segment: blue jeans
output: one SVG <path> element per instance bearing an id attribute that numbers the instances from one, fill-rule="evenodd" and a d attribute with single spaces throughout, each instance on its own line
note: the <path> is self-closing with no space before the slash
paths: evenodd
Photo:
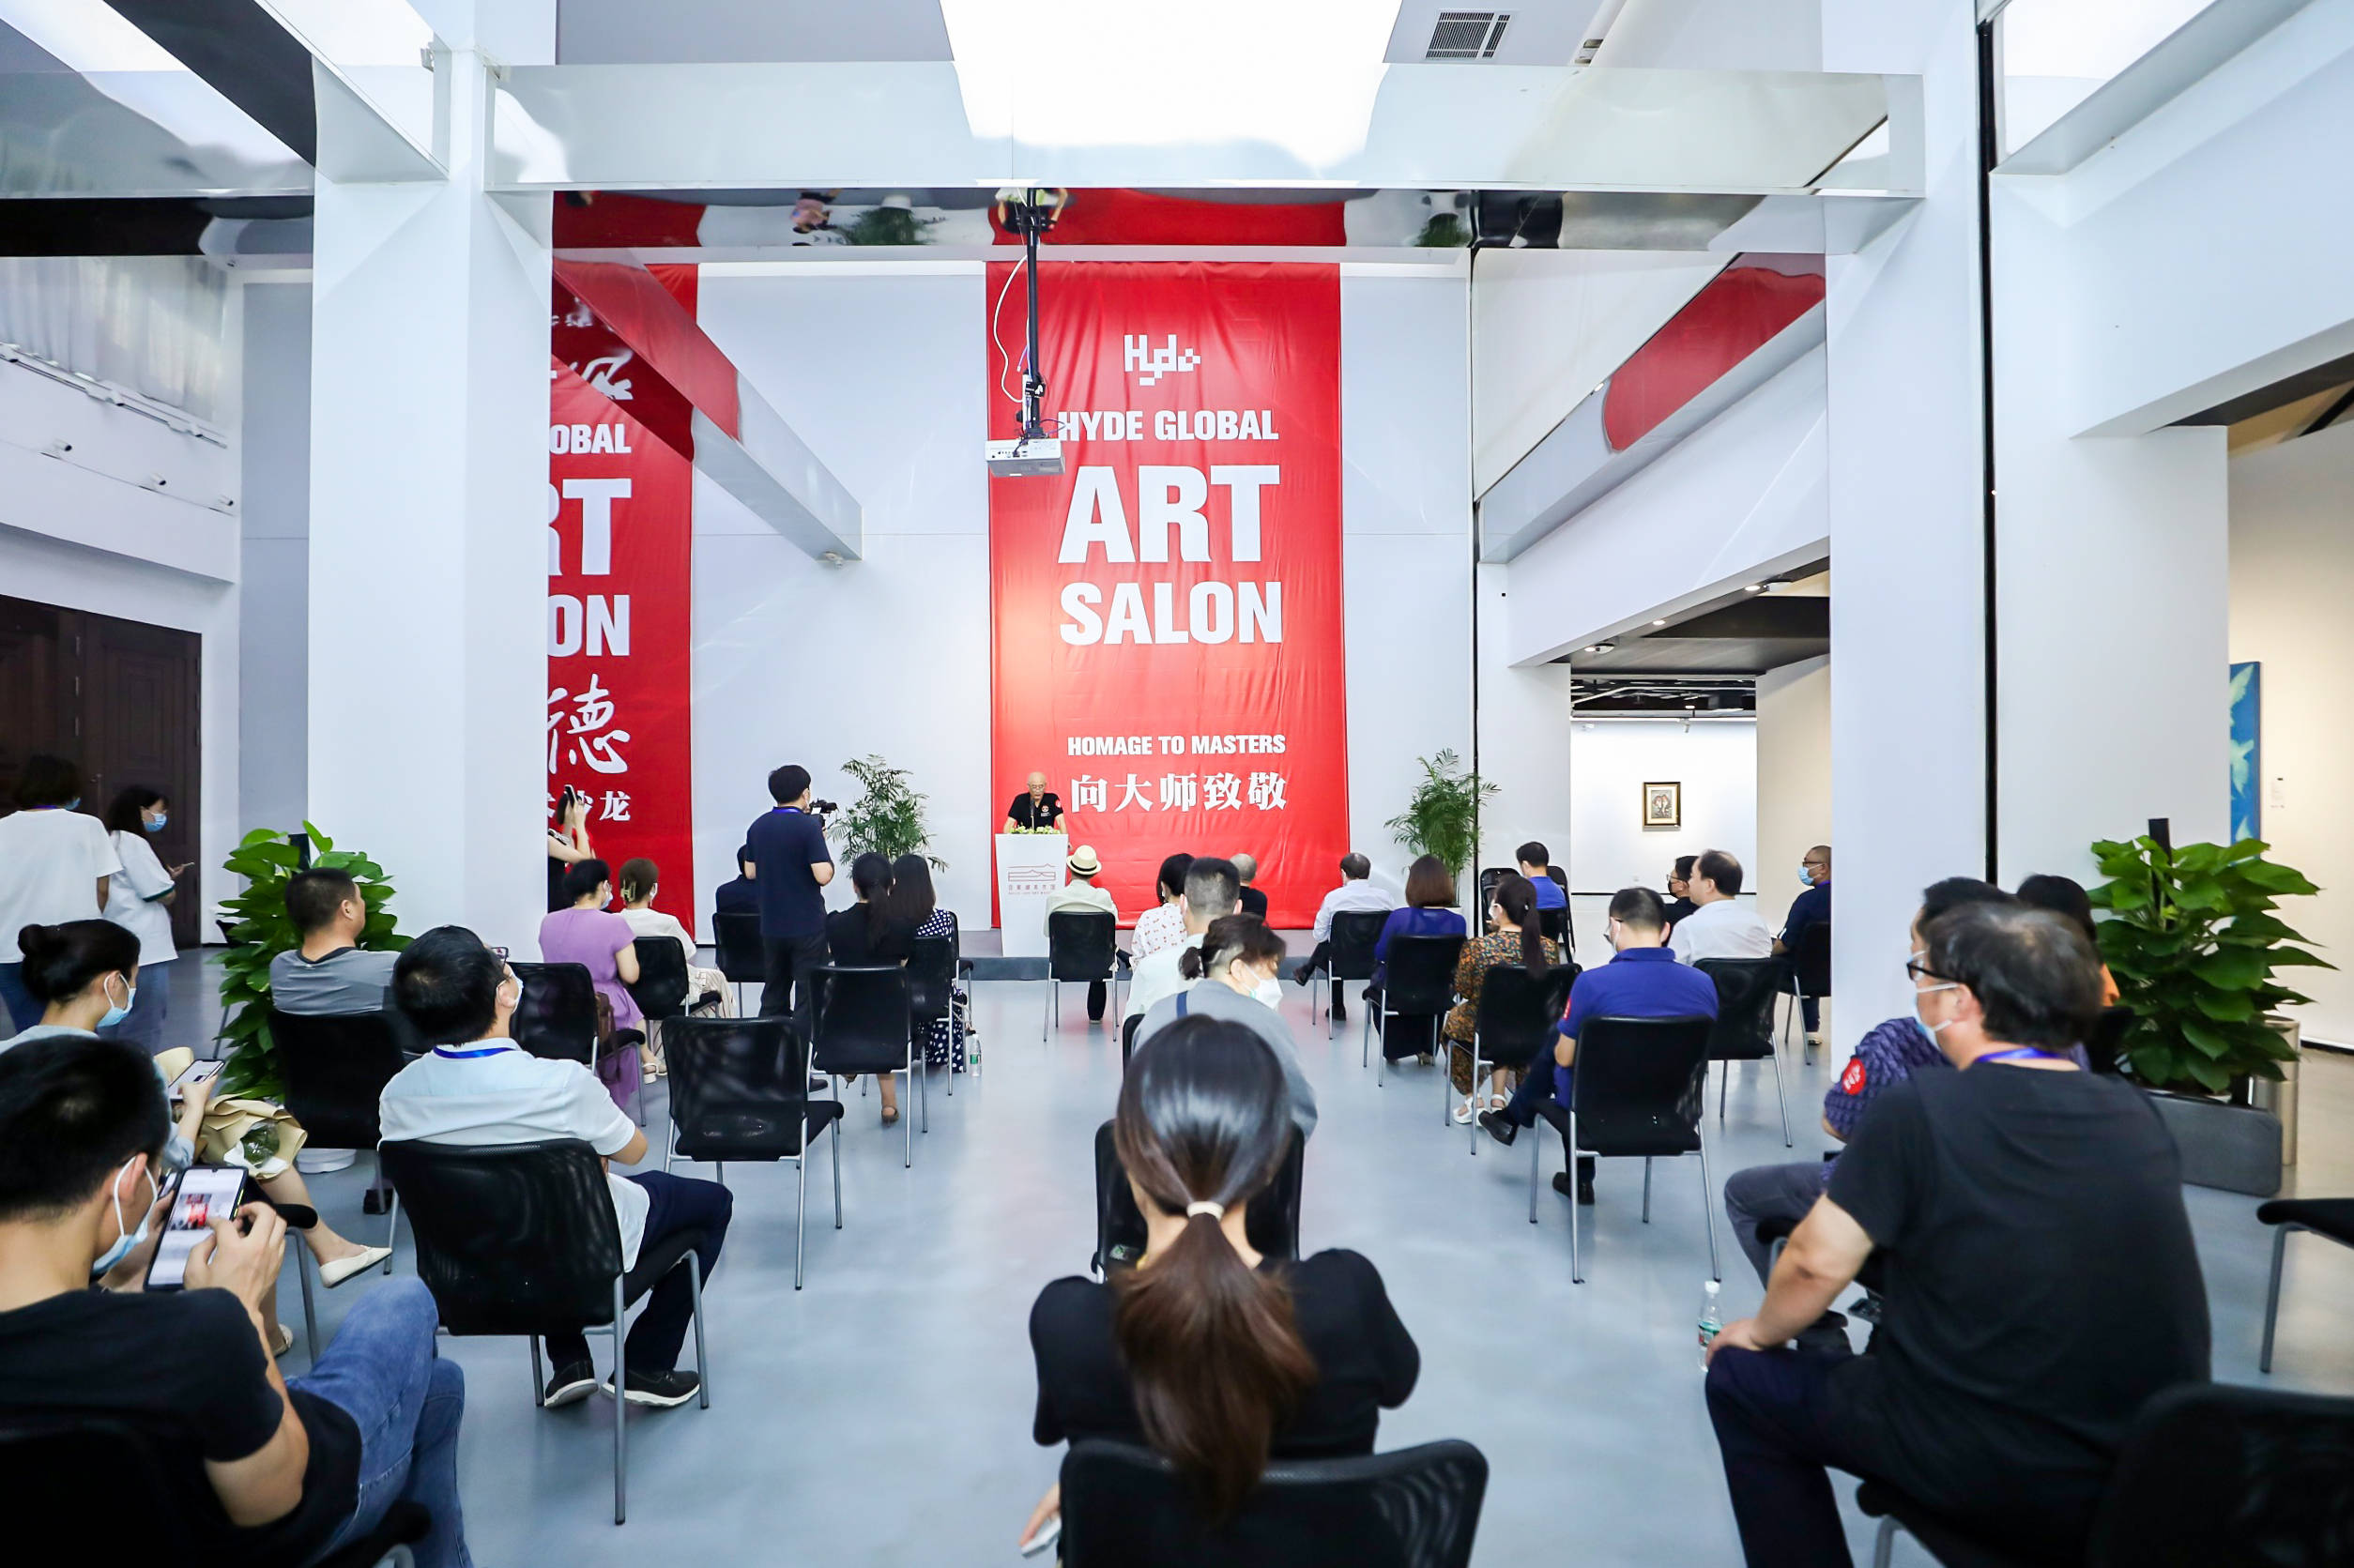
<path id="1" fill-rule="evenodd" d="M 0 964 L 0 1005 L 4 1005 L 12 1033 L 21 1032 L 39 1021 L 43 1009 L 23 985 L 22 962 Z"/>
<path id="2" fill-rule="evenodd" d="M 406 1277 L 377 1284 L 354 1306 L 313 1371 L 290 1380 L 292 1386 L 336 1405 L 351 1417 L 362 1441 L 354 1513 L 320 1555 L 374 1529 L 396 1500 L 412 1499 L 432 1514 L 431 1532 L 412 1548 L 419 1568 L 469 1568 L 457 1482 L 457 1441 L 464 1404 L 464 1376 L 459 1365 L 436 1356 L 437 1305 L 423 1283 Z"/>

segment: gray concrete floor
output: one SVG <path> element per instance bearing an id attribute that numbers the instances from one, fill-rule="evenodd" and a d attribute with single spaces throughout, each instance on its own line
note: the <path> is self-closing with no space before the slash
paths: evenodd
<path id="1" fill-rule="evenodd" d="M 1115 1104 L 1117 1033 L 1086 1026 L 1079 988 L 1065 995 L 1061 1029 L 1042 1045 L 1043 982 L 982 985 L 983 1073 L 931 1081 L 930 1129 L 903 1170 L 900 1130 L 880 1128 L 875 1100 L 854 1101 L 842 1142 L 846 1229 L 832 1228 L 831 1172 L 822 1150 L 810 1170 L 807 1288 L 792 1289 L 792 1167 L 732 1167 L 736 1225 L 706 1299 L 714 1402 L 632 1421 L 630 1523 L 610 1519 L 610 1404 L 597 1399 L 554 1413 L 533 1408 L 526 1347 L 515 1340 L 445 1341 L 469 1378 L 461 1467 L 469 1536 L 478 1563 L 1015 1563 L 1014 1537 L 1060 1459 L 1029 1440 L 1034 1382 L 1025 1330 L 1031 1302 L 1048 1279 L 1083 1271 L 1093 1246 L 1092 1136 Z M 1639 1224 L 1640 1164 L 1606 1163 L 1587 1231 L 1586 1285 L 1569 1283 L 1566 1199 L 1541 1190 L 1538 1226 L 1527 1224 L 1527 1139 L 1508 1152 L 1442 1121 L 1437 1070 L 1403 1064 L 1382 1089 L 1359 1061 L 1358 1015 L 1333 1040 L 1290 987 L 1285 1003 L 1322 1108 L 1304 1191 L 1303 1245 L 1354 1247 L 1376 1262 L 1425 1359 L 1420 1387 L 1383 1425 L 1383 1448 L 1453 1436 L 1476 1442 L 1492 1467 L 1475 1559 L 1482 1563 L 1733 1564 L 1740 1560 L 1702 1394 L 1693 1325 L 1708 1267 L 1697 1161 L 1657 1169 L 1652 1224 Z M 2345 1302 L 2354 1298 L 2354 1254 L 2308 1236 L 2292 1241 L 2272 1385 L 2339 1393 L 2354 1393 L 2354 1341 L 2343 1332 Z M 2270 1241 L 2249 1198 L 2188 1188 L 2215 1323 L 2215 1375 L 2253 1382 Z M 1736 1068 L 1726 1124 L 1708 1121 L 1710 1174 L 1821 1152 L 1816 1113 L 1831 1072 L 1783 1061 L 1796 1151 L 1783 1149 L 1768 1064 Z M 2288 1192 L 2354 1194 L 2354 1059 L 2311 1051 L 2304 1066 L 2303 1146 Z M 371 1161 L 313 1182 L 329 1221 L 355 1237 L 382 1233 L 359 1209 Z M 176 976 L 176 1040 L 211 1024 L 212 966 L 191 954 Z M 1750 1312 L 1761 1293 L 1718 1214 L 1728 1316 Z M 323 1335 L 374 1278 L 321 1296 Z M 656 1088 L 645 1104 L 650 1134 L 660 1148 L 664 1098 Z M 1869 1529 L 1850 1502 L 1850 1541 L 1868 1562 Z M 300 1326 L 290 1264 L 280 1317 Z M 1929 1560 L 1905 1545 L 1899 1564 Z"/>

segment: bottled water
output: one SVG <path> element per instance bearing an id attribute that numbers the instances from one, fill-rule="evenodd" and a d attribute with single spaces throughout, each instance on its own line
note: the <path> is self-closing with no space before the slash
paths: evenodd
<path id="1" fill-rule="evenodd" d="M 1703 1301 L 1698 1320 L 1698 1340 L 1702 1350 L 1701 1364 L 1704 1372 L 1706 1367 L 1708 1347 L 1722 1327 L 1720 1301 L 1720 1283 L 1714 1278 L 1704 1282 Z"/>

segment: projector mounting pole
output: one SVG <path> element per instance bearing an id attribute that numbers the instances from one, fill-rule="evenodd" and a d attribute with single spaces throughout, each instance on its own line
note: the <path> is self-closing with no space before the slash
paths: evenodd
<path id="1" fill-rule="evenodd" d="M 1022 435 L 1028 439 L 1043 438 L 1046 434 L 1042 420 L 1041 399 L 1047 386 L 1040 373 L 1040 343 L 1038 285 L 1038 251 L 1040 235 L 1051 221 L 1047 214 L 1041 190 L 1026 189 L 1023 201 L 1009 207 L 1009 217 L 1024 237 L 1027 306 L 1026 358 L 1023 390 Z"/>

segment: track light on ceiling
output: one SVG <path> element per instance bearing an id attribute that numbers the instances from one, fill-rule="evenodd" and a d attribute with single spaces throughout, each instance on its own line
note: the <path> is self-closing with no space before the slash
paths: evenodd
<path id="1" fill-rule="evenodd" d="M 1743 592 L 1753 594 L 1765 591 L 1765 584 L 1751 584 L 1745 586 Z"/>

